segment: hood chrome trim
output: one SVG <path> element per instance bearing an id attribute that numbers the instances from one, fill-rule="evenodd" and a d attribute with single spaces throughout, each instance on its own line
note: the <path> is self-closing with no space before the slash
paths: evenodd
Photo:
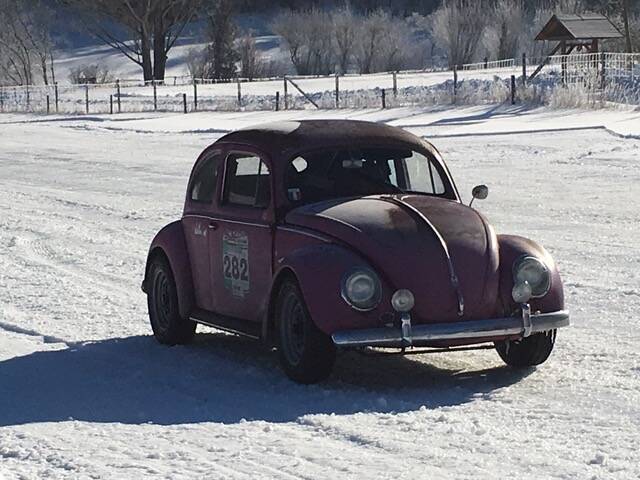
<path id="1" fill-rule="evenodd" d="M 396 205 L 410 211 L 420 218 L 432 231 L 438 240 L 445 255 L 450 275 L 450 282 L 457 296 L 457 308 L 458 316 L 462 317 L 464 314 L 465 305 L 459 282 L 447 244 L 443 236 L 428 218 L 416 208 L 399 197 L 388 195 L 383 195 L 379 197 L 379 199 Z"/>

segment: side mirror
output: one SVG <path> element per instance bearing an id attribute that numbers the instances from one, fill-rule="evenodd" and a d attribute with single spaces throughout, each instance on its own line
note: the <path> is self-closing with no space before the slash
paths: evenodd
<path id="1" fill-rule="evenodd" d="M 489 193 L 489 188 L 485 185 L 479 185 L 475 187 L 474 187 L 472 191 L 472 197 L 473 197 L 469 205 L 470 206 L 472 205 L 474 200 L 476 199 L 483 200 L 487 198 Z"/>

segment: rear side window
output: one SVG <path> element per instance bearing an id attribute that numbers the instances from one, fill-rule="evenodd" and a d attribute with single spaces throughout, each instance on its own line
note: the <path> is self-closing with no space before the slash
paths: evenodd
<path id="1" fill-rule="evenodd" d="M 190 191 L 190 198 L 193 202 L 204 203 L 211 203 L 215 195 L 217 180 L 218 165 L 222 157 L 220 152 L 215 152 L 201 162 L 194 174 Z"/>
<path id="2" fill-rule="evenodd" d="M 260 157 L 253 154 L 237 153 L 232 153 L 227 158 L 225 188 L 224 199 L 226 204 L 245 206 L 260 208 L 268 208 L 271 199 L 270 182 L 270 173 L 267 165 L 262 161 Z"/>

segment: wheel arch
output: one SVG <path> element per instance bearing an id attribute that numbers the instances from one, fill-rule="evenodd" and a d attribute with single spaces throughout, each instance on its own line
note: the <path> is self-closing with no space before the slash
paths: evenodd
<path id="1" fill-rule="evenodd" d="M 285 281 L 290 280 L 295 281 L 299 286 L 299 281 L 295 272 L 291 266 L 284 266 L 275 274 L 272 284 L 265 316 L 262 323 L 262 340 L 269 346 L 275 346 L 276 342 L 275 333 L 276 329 L 275 320 L 275 309 L 279 293 L 282 286 Z"/>
<path id="2" fill-rule="evenodd" d="M 142 288 L 145 293 L 148 293 L 149 270 L 154 260 L 159 257 L 164 258 L 167 262 L 171 270 L 176 286 L 178 298 L 178 303 L 180 315 L 184 318 L 188 317 L 193 309 L 194 303 L 193 282 L 191 272 L 190 262 L 181 221 L 177 221 L 168 225 L 161 230 L 152 241 L 147 257 Z"/>

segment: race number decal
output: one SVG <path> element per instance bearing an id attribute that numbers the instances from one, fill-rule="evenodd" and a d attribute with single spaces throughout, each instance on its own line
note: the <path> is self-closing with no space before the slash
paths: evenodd
<path id="1" fill-rule="evenodd" d="M 222 250 L 223 262 L 223 275 L 225 288 L 229 289 L 234 297 L 244 298 L 250 287 L 250 279 L 248 257 L 248 236 L 243 232 L 231 231 L 223 234 Z"/>

